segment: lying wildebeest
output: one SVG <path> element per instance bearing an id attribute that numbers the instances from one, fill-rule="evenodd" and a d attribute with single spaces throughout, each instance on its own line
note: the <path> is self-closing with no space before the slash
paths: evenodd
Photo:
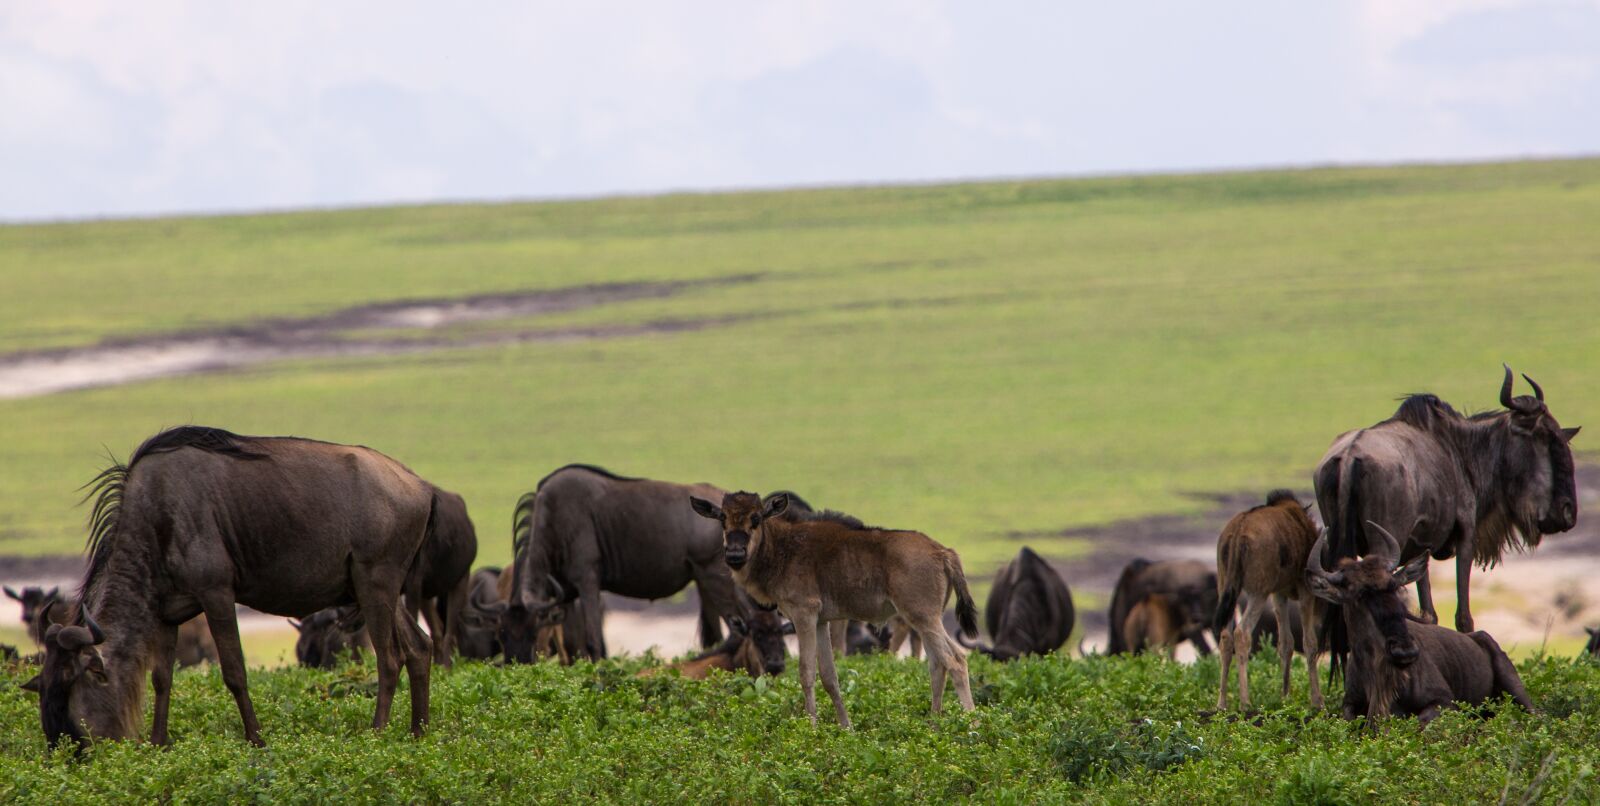
<path id="1" fill-rule="evenodd" d="M 1130 610 L 1124 624 L 1124 636 L 1131 653 L 1140 654 L 1148 650 L 1170 659 L 1174 657 L 1177 644 L 1185 638 L 1182 632 L 1183 616 L 1179 610 L 1164 594 L 1152 593 L 1134 605 Z"/>
<path id="2" fill-rule="evenodd" d="M 823 685 L 833 701 L 839 725 L 850 726 L 836 678 L 831 640 L 817 641 L 819 624 L 830 623 L 842 631 L 848 618 L 880 624 L 898 613 L 921 636 L 929 657 L 933 712 L 941 711 L 946 672 L 953 676 L 962 709 L 972 711 L 973 705 L 965 658 L 943 627 L 942 612 L 953 589 L 957 598 L 957 615 L 963 632 L 975 637 L 977 613 L 957 555 L 920 532 L 866 528 L 856 522 L 828 519 L 789 521 L 779 517 L 787 505 L 787 496 L 775 496 L 766 503 L 755 493 L 740 492 L 723 495 L 720 507 L 696 496 L 689 500 L 694 512 L 721 525 L 725 560 L 734 580 L 759 607 L 777 607 L 794 623 L 799 646 L 800 674 L 807 714 L 816 723 L 814 679 L 820 667 Z"/>
<path id="3" fill-rule="evenodd" d="M 1363 713 L 1369 720 L 1397 713 L 1416 716 L 1422 726 L 1456 703 L 1479 704 L 1507 693 L 1525 710 L 1534 711 L 1533 705 L 1510 659 L 1488 633 L 1480 631 L 1467 634 L 1410 619 L 1398 591 L 1421 576 L 1429 557 L 1421 553 L 1404 565 L 1399 564 L 1401 545 L 1383 526 L 1371 522 L 1377 535 L 1370 553 L 1359 559 L 1342 557 L 1331 574 L 1322 565 L 1328 539 L 1325 531 L 1309 555 L 1307 570 L 1309 584 L 1316 596 L 1340 605 L 1352 654 L 1345 675 L 1344 717 L 1350 720 Z"/>
<path id="4" fill-rule="evenodd" d="M 509 629 L 531 641 L 539 625 L 561 620 L 549 612 L 576 598 L 581 603 L 583 655 L 596 659 L 605 657 L 601 592 L 652 600 L 672 596 L 693 581 L 700 597 L 699 637 L 704 648 L 716 646 L 722 639 L 721 619 L 734 616 L 749 617 L 738 609 L 733 581 L 722 559 L 721 537 L 717 530 L 686 511 L 681 502 L 690 496 L 720 497 L 724 491 L 707 484 L 688 485 L 619 476 L 598 467 L 574 464 L 562 467 L 541 480 L 533 493 L 523 495 L 514 512 L 514 543 L 521 545 L 513 570 L 513 593 L 502 619 L 503 643 Z M 523 638 L 512 636 L 505 648 L 508 662 L 529 654 L 521 644 Z"/>
<path id="5" fill-rule="evenodd" d="M 713 668 L 731 672 L 742 670 L 751 677 L 765 675 L 780 676 L 786 668 L 787 648 L 784 636 L 795 632 L 794 625 L 784 620 L 777 612 L 750 607 L 751 616 L 748 621 L 735 616 L 729 623 L 731 633 L 718 647 L 681 662 L 642 670 L 638 676 L 645 677 L 675 669 L 682 678 L 704 680 Z"/>
<path id="6" fill-rule="evenodd" d="M 1600 657 L 1600 628 L 1594 627 L 1585 627 L 1586 630 L 1590 637 L 1585 649 L 1586 653 L 1596 657 Z"/>
<path id="7" fill-rule="evenodd" d="M 1162 594 L 1181 616 L 1179 630 L 1184 640 L 1190 641 L 1201 656 L 1210 654 L 1211 648 L 1204 635 L 1215 615 L 1217 603 L 1216 573 L 1210 565 L 1196 560 L 1170 560 L 1151 562 L 1141 558 L 1131 561 L 1125 568 L 1116 584 L 1108 614 L 1108 655 L 1132 651 L 1123 633 L 1127 617 L 1134 605 L 1155 593 Z"/>
<path id="8" fill-rule="evenodd" d="M 1001 661 L 1007 661 L 1023 655 L 1052 653 L 1068 639 L 1075 623 L 1075 613 L 1070 591 L 1066 583 L 1052 566 L 1028 547 L 1023 547 L 1015 558 L 997 573 L 984 612 L 985 623 L 993 644 L 969 643 L 958 637 L 959 643 Z"/>
<path id="9" fill-rule="evenodd" d="M 330 607 L 313 613 L 302 620 L 289 620 L 299 634 L 295 650 L 297 661 L 302 667 L 330 669 L 335 668 L 342 654 L 347 655 L 349 661 L 358 664 L 362 661 L 361 648 L 371 649 L 371 644 L 364 626 L 353 623 L 359 620 L 359 613 L 353 608 Z"/>
<path id="10" fill-rule="evenodd" d="M 26 586 L 19 592 L 7 585 L 3 591 L 9 597 L 19 602 L 22 608 L 21 618 L 28 635 L 36 644 L 43 645 L 43 634 L 50 624 L 58 623 L 63 619 L 74 601 L 61 599 L 59 587 L 53 587 L 48 590 L 35 586 Z"/>
<path id="11" fill-rule="evenodd" d="M 325 607 L 359 602 L 378 660 L 379 687 L 373 726 L 387 725 L 402 655 L 411 681 L 412 733 L 420 734 L 428 715 L 429 640 L 400 608 L 401 585 L 431 523 L 432 497 L 429 486 L 396 461 L 370 449 L 285 437 L 247 437 L 212 428 L 188 426 L 160 432 L 143 443 L 126 464 L 113 464 L 93 481 L 88 566 L 68 625 L 54 625 L 46 631 L 44 669 L 29 683 L 40 695 L 41 720 L 47 739 L 131 738 L 142 731 L 143 674 L 150 670 L 156 696 L 151 741 L 165 745 L 177 626 L 203 610 L 219 652 L 223 681 L 235 698 L 249 742 L 262 744 L 249 692 L 235 612 L 236 602 L 275 615 L 302 617 Z"/>
<path id="12" fill-rule="evenodd" d="M 1317 500 L 1329 531 L 1333 558 L 1354 557 L 1369 551 L 1377 543 L 1363 525 L 1372 522 L 1403 538 L 1402 562 L 1423 553 L 1440 560 L 1457 558 L 1457 630 L 1473 631 L 1468 586 L 1474 561 L 1485 569 L 1498 563 L 1507 548 L 1536 547 L 1544 534 L 1564 532 L 1576 525 L 1577 501 L 1573 459 L 1569 443 L 1580 429 L 1561 427 L 1546 407 L 1542 390 L 1529 378 L 1535 397 L 1512 397 L 1513 375 L 1507 366 L 1499 398 L 1503 411 L 1464 416 L 1431 394 L 1407 396 L 1390 420 L 1342 435 L 1333 443 L 1314 472 Z M 1422 616 L 1431 623 L 1438 622 L 1425 564 L 1417 583 Z M 1334 651 L 1342 650 L 1336 630 Z"/>
<path id="13" fill-rule="evenodd" d="M 468 594 L 472 564 L 476 556 L 477 538 L 464 501 L 459 495 L 434 487 L 434 525 L 407 578 L 404 591 L 409 615 L 414 622 L 419 610 L 427 625 L 433 644 L 435 662 L 449 667 L 462 609 Z"/>
<path id="14" fill-rule="evenodd" d="M 1317 605 L 1305 578 L 1306 559 L 1319 534 L 1307 511 L 1290 490 L 1271 491 L 1264 504 L 1233 516 L 1220 532 L 1217 548 L 1219 602 L 1212 625 L 1218 636 L 1221 669 L 1218 710 L 1227 708 L 1229 665 L 1237 654 L 1240 708 L 1249 709 L 1248 666 L 1258 621 L 1271 603 L 1278 629 L 1277 645 L 1281 670 L 1281 696 L 1288 696 L 1295 641 L 1290 631 L 1289 602 L 1291 598 L 1299 604 L 1312 707 L 1320 711 L 1324 704 L 1317 672 L 1319 652 L 1315 630 Z M 1243 610 L 1236 624 L 1236 609 Z"/>

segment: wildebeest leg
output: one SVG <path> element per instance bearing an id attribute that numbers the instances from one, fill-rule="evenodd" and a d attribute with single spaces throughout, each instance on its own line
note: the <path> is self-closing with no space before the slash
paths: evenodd
<path id="1" fill-rule="evenodd" d="M 785 607 L 785 612 L 794 624 L 798 646 L 800 669 L 799 675 L 804 695 L 805 710 L 814 727 L 817 721 L 814 690 L 818 651 L 817 630 L 818 624 L 816 611 L 797 611 Z"/>
<path id="2" fill-rule="evenodd" d="M 155 694 L 153 710 L 153 723 L 150 739 L 151 743 L 160 746 L 169 744 L 167 727 L 174 659 L 178 628 L 174 625 L 161 624 L 155 632 L 152 659 L 152 684 Z"/>
<path id="3" fill-rule="evenodd" d="M 205 613 L 217 650 L 224 683 L 235 699 L 243 723 L 246 741 L 258 746 L 265 746 L 259 734 L 259 726 L 248 691 L 246 668 L 237 625 L 234 596 L 231 589 L 215 589 L 201 594 L 198 598 Z M 173 630 L 174 644 L 177 632 Z"/>
<path id="4" fill-rule="evenodd" d="M 606 658 L 603 629 L 603 611 L 599 579 L 592 574 L 588 574 L 582 579 L 577 581 L 584 625 L 585 652 L 592 661 Z M 706 606 L 702 596 L 702 607 Z"/>
<path id="5" fill-rule="evenodd" d="M 907 618 L 911 628 L 922 637 L 929 663 L 932 688 L 932 710 L 936 714 L 941 712 L 945 675 L 947 671 L 953 680 L 961 706 L 966 712 L 974 709 L 966 661 L 953 639 L 946 633 L 939 612 L 935 611 L 932 615 L 915 619 Z"/>
<path id="6" fill-rule="evenodd" d="M 463 574 L 461 578 L 448 594 L 442 598 L 444 610 L 444 627 L 446 640 L 442 650 L 442 655 L 446 660 L 445 665 L 449 666 L 460 643 L 461 625 L 461 614 L 470 591 L 471 574 Z M 436 644 L 436 653 L 441 651 Z"/>
<path id="7" fill-rule="evenodd" d="M 1300 600 L 1300 609 L 1302 625 L 1302 643 L 1308 669 L 1310 698 L 1313 709 L 1320 712 L 1325 707 L 1318 674 L 1318 662 L 1320 651 L 1317 632 L 1317 612 L 1322 606 L 1319 600 L 1310 595 L 1301 595 Z"/>
<path id="8" fill-rule="evenodd" d="M 838 684 L 835 667 L 833 645 L 837 644 L 847 630 L 848 620 L 832 621 L 829 627 L 830 636 L 837 636 L 833 641 L 819 642 L 817 657 L 823 686 L 829 695 L 833 703 L 838 724 L 843 728 L 850 729 L 850 723 Z"/>
<path id="9" fill-rule="evenodd" d="M 1416 583 L 1421 622 L 1429 624 L 1437 624 L 1438 620 L 1432 598 L 1430 574 L 1427 568 L 1425 567 Z"/>
<path id="10" fill-rule="evenodd" d="M 695 566 L 692 571 L 700 601 L 700 620 L 699 629 L 702 648 L 713 648 L 723 640 L 722 618 L 736 615 L 748 619 L 750 614 L 742 611 L 735 590 L 735 584 L 726 570 Z M 717 553 L 715 563 L 719 566 L 724 565 L 721 552 Z"/>
<path id="11" fill-rule="evenodd" d="M 395 579 L 388 569 L 368 569 L 356 564 L 352 569 L 353 582 L 375 658 L 378 675 L 378 689 L 372 726 L 377 731 L 388 725 L 404 647 L 396 646 L 397 622 L 405 620 L 399 599 L 402 580 Z"/>
<path id="12" fill-rule="evenodd" d="M 422 617 L 427 626 L 428 632 L 433 649 L 433 660 L 443 666 L 449 667 L 450 659 L 448 652 L 448 637 L 446 633 L 444 620 L 439 613 L 438 606 L 443 597 L 437 597 L 422 601 L 420 609 Z"/>
<path id="13" fill-rule="evenodd" d="M 1288 600 L 1286 595 L 1276 594 L 1271 598 L 1277 625 L 1277 639 L 1281 670 L 1281 697 L 1287 698 L 1290 692 L 1292 661 L 1294 650 L 1291 625 L 1288 619 Z"/>
<path id="14" fill-rule="evenodd" d="M 830 622 L 827 626 L 830 643 L 830 653 L 842 657 L 848 654 L 847 637 L 849 620 Z"/>
<path id="15" fill-rule="evenodd" d="M 1227 709 L 1227 695 L 1230 683 L 1229 676 L 1233 653 L 1232 628 L 1225 628 L 1221 633 L 1218 640 L 1220 669 L 1219 680 L 1219 695 L 1216 708 L 1219 712 Z"/>
<path id="16" fill-rule="evenodd" d="M 1456 555 L 1458 600 L 1455 620 L 1457 631 L 1466 634 L 1474 631 L 1474 623 L 1470 610 L 1470 580 L 1474 549 L 1474 528 L 1465 525 Z"/>
<path id="17" fill-rule="evenodd" d="M 430 638 L 424 634 L 414 619 L 399 618 L 403 613 L 397 608 L 397 630 L 396 641 L 403 654 L 411 691 L 411 734 L 420 737 L 429 718 L 430 693 L 429 680 L 432 662 L 432 650 Z"/>
<path id="18" fill-rule="evenodd" d="M 1248 669 L 1254 631 L 1268 601 L 1267 597 L 1259 597 L 1246 594 L 1243 598 L 1245 603 L 1244 612 L 1234 631 L 1235 653 L 1237 657 L 1240 708 L 1245 711 L 1250 707 Z"/>

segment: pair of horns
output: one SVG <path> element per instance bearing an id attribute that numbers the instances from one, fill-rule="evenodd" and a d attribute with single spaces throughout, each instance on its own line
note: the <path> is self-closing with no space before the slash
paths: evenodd
<path id="1" fill-rule="evenodd" d="M 66 626 L 54 623 L 45 633 L 46 644 L 53 641 L 63 649 L 70 652 L 79 650 L 86 646 L 99 645 L 105 641 L 105 636 L 99 625 L 85 612 L 81 614 L 85 625 Z"/>
<path id="2" fill-rule="evenodd" d="M 1398 567 L 1401 555 L 1401 544 L 1386 528 L 1369 519 L 1367 523 L 1375 529 L 1383 539 L 1383 545 L 1380 551 L 1368 553 L 1373 555 L 1384 557 L 1390 569 Z M 1308 557 L 1307 564 L 1307 571 L 1320 576 L 1329 576 L 1323 565 L 1322 557 L 1326 547 L 1328 530 L 1324 525 Z"/>
<path id="3" fill-rule="evenodd" d="M 565 588 L 552 574 L 546 574 L 553 593 L 552 604 L 558 604 L 568 601 Z M 531 593 L 526 590 L 521 590 L 518 595 L 517 603 L 525 609 L 533 609 L 538 605 L 533 598 Z"/>
<path id="4" fill-rule="evenodd" d="M 1503 364 L 1505 374 L 1500 393 L 1500 403 L 1505 408 L 1521 412 L 1531 413 L 1541 407 L 1545 399 L 1541 388 L 1538 384 L 1525 374 L 1521 375 L 1524 379 L 1533 389 L 1538 405 L 1532 405 L 1518 402 L 1512 395 L 1513 385 L 1513 373 L 1508 365 Z"/>

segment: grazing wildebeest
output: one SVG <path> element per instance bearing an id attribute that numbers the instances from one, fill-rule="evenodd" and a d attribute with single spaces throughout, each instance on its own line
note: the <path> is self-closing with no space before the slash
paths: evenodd
<path id="1" fill-rule="evenodd" d="M 63 600 L 60 595 L 59 587 L 53 587 L 48 590 L 35 586 L 26 586 L 19 592 L 6 585 L 3 592 L 9 597 L 19 602 L 22 608 L 21 619 L 28 635 L 36 644 L 43 645 L 43 634 L 50 624 L 60 622 L 74 602 L 70 600 Z"/>
<path id="2" fill-rule="evenodd" d="M 1151 562 L 1141 558 L 1131 561 L 1125 568 L 1116 584 L 1108 614 L 1108 655 L 1132 651 L 1124 635 L 1127 616 L 1135 605 L 1154 593 L 1162 594 L 1181 616 L 1179 630 L 1184 640 L 1190 641 L 1201 656 L 1208 655 L 1212 650 L 1204 635 L 1214 617 L 1217 603 L 1216 573 L 1207 563 L 1195 560 L 1170 560 Z"/>
<path id="3" fill-rule="evenodd" d="M 413 734 L 420 734 L 428 715 L 429 641 L 415 623 L 407 621 L 398 601 L 406 574 L 431 524 L 432 498 L 429 486 L 401 464 L 371 449 L 286 437 L 248 437 L 213 428 L 188 426 L 162 431 L 144 442 L 126 464 L 112 464 L 93 481 L 88 567 L 79 590 L 79 604 L 64 623 L 46 630 L 44 669 L 31 683 L 40 694 L 41 723 L 48 739 L 135 738 L 141 731 L 145 672 L 150 672 L 156 696 L 151 741 L 165 745 L 177 626 L 203 610 L 217 646 L 224 683 L 235 698 L 248 742 L 262 744 L 248 688 L 235 611 L 237 602 L 274 615 L 302 617 L 328 606 L 358 602 L 378 659 L 379 686 L 373 724 L 376 729 L 387 724 L 402 657 L 410 677 Z"/>
<path id="4" fill-rule="evenodd" d="M 179 625 L 174 657 L 178 668 L 186 668 L 204 662 L 218 663 L 219 657 L 206 617 L 203 613 Z"/>
<path id="5" fill-rule="evenodd" d="M 1264 504 L 1233 516 L 1220 532 L 1217 549 L 1219 603 L 1214 618 L 1221 663 L 1218 710 L 1227 708 L 1229 665 L 1237 654 L 1240 708 L 1249 709 L 1248 665 L 1260 616 L 1271 603 L 1278 629 L 1277 648 L 1281 660 L 1281 696 L 1288 696 L 1295 641 L 1291 633 L 1289 601 L 1293 599 L 1299 604 L 1312 708 L 1319 710 L 1324 706 L 1317 672 L 1319 653 L 1315 631 L 1317 604 L 1306 582 L 1305 563 L 1318 532 L 1307 511 L 1289 489 L 1271 491 Z M 1243 610 L 1235 626 L 1236 609 Z"/>
<path id="6" fill-rule="evenodd" d="M 507 606 L 499 592 L 499 586 L 502 575 L 500 568 L 484 567 L 474 572 L 469 579 L 469 592 L 462 609 L 460 619 L 460 629 L 455 633 L 460 654 L 466 658 L 486 660 L 501 654 L 503 649 L 499 639 L 501 616 Z"/>
<path id="7" fill-rule="evenodd" d="M 1347 432 L 1334 441 L 1314 473 L 1317 500 L 1328 528 L 1334 558 L 1353 557 L 1367 552 L 1375 542 L 1364 524 L 1375 523 L 1402 537 L 1401 562 L 1424 553 L 1440 560 L 1457 558 L 1457 630 L 1473 631 L 1468 587 L 1473 563 L 1488 569 L 1500 561 L 1506 549 L 1537 547 L 1542 535 L 1567 531 L 1576 524 L 1577 500 L 1573 460 L 1569 443 L 1579 428 L 1562 428 L 1546 407 L 1542 390 L 1529 378 L 1535 397 L 1512 397 L 1513 375 L 1507 366 L 1499 398 L 1505 410 L 1464 416 L 1431 394 L 1407 396 L 1391 418 L 1368 428 Z M 1425 563 L 1418 581 L 1418 596 L 1424 620 L 1438 622 Z M 1334 631 L 1335 655 L 1342 654 L 1342 638 Z"/>
<path id="8" fill-rule="evenodd" d="M 1350 643 L 1350 659 L 1345 674 L 1345 692 L 1342 713 L 1347 720 L 1363 714 L 1370 720 L 1396 713 L 1416 716 L 1423 727 L 1456 702 L 1477 705 L 1506 693 L 1527 711 L 1535 709 L 1510 659 L 1487 632 L 1465 633 L 1410 619 L 1398 591 L 1421 576 L 1429 558 L 1421 553 L 1402 566 L 1399 562 L 1401 544 L 1381 525 L 1371 522 L 1377 535 L 1368 554 L 1361 558 L 1341 558 L 1332 573 L 1325 570 L 1322 557 L 1328 541 L 1326 531 L 1310 553 L 1307 567 L 1308 583 L 1318 597 L 1340 605 Z"/>
<path id="9" fill-rule="evenodd" d="M 414 622 L 420 609 L 432 639 L 435 662 L 449 667 L 462 609 L 468 594 L 472 561 L 476 558 L 477 538 L 464 501 L 459 495 L 434 487 L 434 527 L 421 549 L 405 584 L 406 608 Z"/>
<path id="10" fill-rule="evenodd" d="M 1184 617 L 1179 610 L 1164 594 L 1152 593 L 1134 605 L 1130 610 L 1124 624 L 1124 635 L 1131 653 L 1138 654 L 1150 650 L 1169 659 L 1174 657 L 1177 644 L 1184 639 L 1181 629 Z"/>
<path id="11" fill-rule="evenodd" d="M 848 618 L 880 624 L 898 613 L 921 636 L 929 657 L 933 712 L 940 712 L 947 670 L 953 678 L 963 710 L 973 710 L 966 660 L 944 628 L 941 615 L 953 589 L 957 599 L 957 615 L 962 631 L 975 637 L 977 613 L 956 553 L 918 532 L 868 528 L 840 519 L 790 521 L 779 517 L 787 505 L 788 497 L 777 495 L 765 503 L 754 493 L 740 492 L 723 495 L 720 506 L 694 496 L 690 501 L 694 513 L 721 524 L 725 559 L 734 580 L 759 607 L 777 607 L 795 624 L 806 710 L 813 724 L 816 720 L 814 681 L 818 668 L 841 727 L 850 725 L 836 678 L 831 640 L 817 641 L 818 626 L 828 622 L 842 630 Z"/>
<path id="12" fill-rule="evenodd" d="M 576 464 L 558 469 L 540 481 L 535 491 L 521 497 L 514 512 L 514 543 L 519 546 L 513 571 L 513 594 L 502 620 L 502 632 L 517 627 L 531 641 L 539 623 L 558 621 L 548 612 L 575 598 L 581 603 L 583 655 L 595 659 L 605 657 L 601 591 L 650 601 L 674 595 L 693 581 L 700 597 L 699 637 L 704 648 L 715 647 L 722 639 L 721 619 L 734 616 L 749 617 L 738 608 L 733 581 L 722 559 L 721 535 L 684 508 L 681 502 L 691 496 L 721 497 L 723 490 L 707 484 L 688 485 L 619 476 L 598 467 Z M 521 647 L 506 644 L 507 661 L 524 654 Z"/>
<path id="13" fill-rule="evenodd" d="M 1020 656 L 1049 654 L 1064 644 L 1070 635 L 1075 622 L 1075 613 L 1069 587 L 1053 567 L 1028 547 L 1023 547 L 1015 558 L 997 573 L 984 612 L 985 623 L 993 645 L 970 644 L 958 637 L 960 643 L 1001 661 L 1008 661 Z"/>
<path id="14" fill-rule="evenodd" d="M 1585 649 L 1586 653 L 1596 657 L 1600 657 L 1600 628 L 1594 627 L 1585 627 L 1586 630 L 1590 637 Z"/>
<path id="15" fill-rule="evenodd" d="M 330 607 L 313 613 L 302 620 L 290 620 L 290 624 L 299 632 L 295 650 L 297 661 L 302 667 L 334 669 L 343 653 L 354 663 L 361 663 L 361 649 L 372 647 L 364 626 L 355 624 L 360 615 L 351 608 Z"/>
<path id="16" fill-rule="evenodd" d="M 681 662 L 642 670 L 638 676 L 647 677 L 669 670 L 676 670 L 681 677 L 698 680 L 704 680 L 713 668 L 732 672 L 742 670 L 751 677 L 765 675 L 780 676 L 786 668 L 787 649 L 784 636 L 795 632 L 794 624 L 785 621 L 776 611 L 768 611 L 755 607 L 749 607 L 752 616 L 747 620 L 737 617 L 729 620 L 730 634 L 718 647 Z"/>

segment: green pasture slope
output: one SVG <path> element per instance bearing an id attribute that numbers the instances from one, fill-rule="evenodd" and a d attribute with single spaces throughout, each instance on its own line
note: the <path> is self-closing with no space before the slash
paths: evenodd
<path id="1" fill-rule="evenodd" d="M 1188 493 L 1308 484 L 1309 469 L 1336 432 L 1386 417 L 1400 393 L 1429 389 L 1468 409 L 1493 406 L 1501 360 L 1538 378 L 1565 425 L 1593 423 L 1600 408 L 1600 160 L 853 189 L 0 227 L 0 352 L 89 345 L 105 339 L 319 313 L 375 301 L 628 281 L 744 278 L 671 296 L 454 330 L 462 339 L 481 331 L 735 318 L 706 330 L 610 340 L 467 348 L 422 356 L 289 362 L 239 372 L 0 402 L 0 554 L 76 553 L 84 536 L 75 488 L 158 427 L 189 422 L 374 445 L 469 499 L 483 539 L 482 561 L 504 561 L 510 503 L 547 471 L 570 460 L 600 463 L 626 473 L 766 490 L 781 486 L 879 523 L 920 528 L 961 550 L 975 578 L 1015 551 L 1019 537 L 1057 555 L 1080 547 L 1050 536 L 1066 527 L 1204 506 Z M 848 659 L 842 671 L 857 730 L 808 727 L 792 671 L 772 684 L 633 679 L 639 660 L 508 669 L 473 664 L 435 673 L 434 723 L 424 740 L 370 731 L 371 670 L 254 672 L 250 680 L 270 748 L 247 748 L 217 671 L 181 671 L 174 702 L 175 749 L 104 744 L 79 763 L 45 751 L 23 666 L 0 673 L 0 802 L 482 801 L 861 802 L 1367 802 L 1596 802 L 1593 766 L 1600 757 L 1600 668 L 1587 661 L 1528 658 L 1520 667 L 1542 713 L 1448 714 L 1424 734 L 1404 719 L 1367 731 L 1328 716 L 1304 720 L 1304 674 L 1287 702 L 1276 697 L 1268 658 L 1252 667 L 1262 716 L 1249 722 L 1202 718 L 1215 699 L 1216 665 L 1057 657 L 1000 667 L 975 657 L 979 712 L 929 717 L 925 667 L 884 658 Z"/>
<path id="2" fill-rule="evenodd" d="M 169 802 L 178 803 L 940 803 L 969 799 L 983 803 L 1493 803 L 1595 803 L 1600 794 L 1593 768 L 1600 752 L 1600 665 L 1582 659 L 1531 660 L 1520 667 L 1541 714 L 1530 715 L 1506 703 L 1487 717 L 1452 711 L 1422 732 L 1414 720 L 1390 720 L 1370 730 L 1328 714 L 1307 719 L 1303 671 L 1297 671 L 1290 699 L 1275 696 L 1276 659 L 1259 655 L 1251 679 L 1261 713 L 1247 720 L 1203 715 L 1215 702 L 1216 660 L 1185 666 L 1145 658 L 1031 659 L 1004 666 L 973 658 L 978 710 L 930 716 L 926 668 L 908 659 L 850 658 L 841 680 L 856 727 L 851 731 L 806 722 L 793 669 L 771 684 L 722 674 L 707 682 L 632 677 L 640 661 L 500 668 L 476 663 L 434 673 L 433 725 L 420 741 L 405 730 L 406 695 L 396 699 L 398 722 L 382 733 L 370 732 L 372 670 L 256 672 L 250 680 L 268 748 L 255 750 L 243 742 L 235 709 L 216 671 L 180 671 L 173 699 L 173 749 L 137 743 L 103 744 L 75 762 L 70 750 L 46 751 L 33 698 L 14 687 L 29 670 L 0 672 L 0 800 L 9 803 Z"/>
<path id="3" fill-rule="evenodd" d="M 308 361 L 0 403 L 0 554 L 76 553 L 84 536 L 76 489 L 101 467 L 105 448 L 122 457 L 160 426 L 209 423 L 246 433 L 297 434 L 377 446 L 470 501 L 489 562 L 507 559 L 510 504 L 548 470 L 570 461 L 596 462 L 627 473 L 765 491 L 782 486 L 874 522 L 922 529 L 962 551 L 970 569 L 984 571 L 1014 552 L 1018 534 L 1058 556 L 1076 547 L 1041 537 L 1071 526 L 1204 506 L 1186 493 L 1309 485 L 1309 469 L 1336 433 L 1386 417 L 1400 393 L 1428 389 L 1468 409 L 1493 406 L 1502 360 L 1540 380 L 1564 424 L 1595 422 L 1600 405 L 1600 160 L 1459 166 L 1373 168 L 656 197 L 556 203 L 448 206 L 0 227 L 0 350 L 41 349 L 271 317 L 311 315 L 365 302 L 627 281 L 758 276 L 756 280 L 462 331 L 738 318 L 700 331 L 604 340 L 471 348 L 411 357 Z"/>

